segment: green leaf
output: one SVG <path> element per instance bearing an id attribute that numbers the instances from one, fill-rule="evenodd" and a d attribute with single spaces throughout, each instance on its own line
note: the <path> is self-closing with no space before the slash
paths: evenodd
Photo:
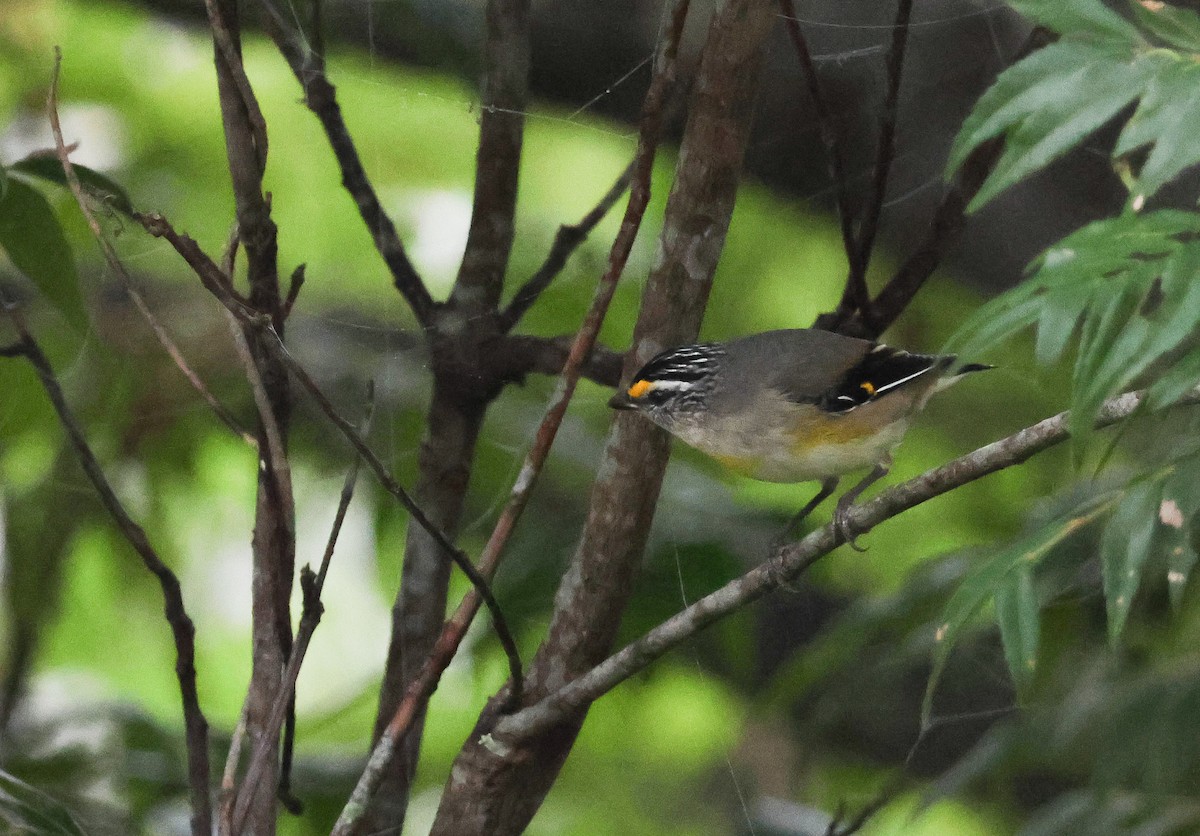
<path id="1" fill-rule="evenodd" d="M 1120 504 L 1106 528 L 1100 542 L 1100 557 L 1108 618 L 1108 633 L 1111 642 L 1117 642 L 1125 626 L 1133 600 L 1141 584 L 1142 571 L 1149 554 L 1155 532 L 1159 525 L 1159 509 L 1163 486 L 1159 480 L 1148 480 L 1132 488 Z"/>
<path id="2" fill-rule="evenodd" d="M 131 201 L 123 188 L 107 176 L 80 164 L 73 163 L 73 168 L 85 191 L 103 203 L 127 215 L 133 212 Z M 55 157 L 38 154 L 26 158 L 12 165 L 11 170 L 42 179 L 66 187 L 68 183 L 61 162 Z"/>
<path id="3" fill-rule="evenodd" d="M 1200 357 L 1193 356 L 1200 338 L 1200 213 L 1165 210 L 1143 214 L 1131 212 L 1087 225 L 1050 248 L 1031 265 L 1027 281 L 978 309 L 949 342 L 952 351 L 973 358 L 983 355 L 993 344 L 1028 326 L 1036 326 L 1036 357 L 1044 365 L 1060 360 L 1075 333 L 1079 334 L 1073 374 L 1070 427 L 1077 460 L 1090 437 L 1096 414 L 1106 398 L 1165 373 L 1152 389 L 1148 406 L 1157 409 L 1175 400 L 1200 380 Z"/>
<path id="4" fill-rule="evenodd" d="M 1035 357 L 1042 366 L 1052 365 L 1060 359 L 1074 333 L 1092 295 L 1092 287 L 1076 285 L 1057 288 L 1043 296 L 1042 308 L 1039 313 Z"/>
<path id="5" fill-rule="evenodd" d="M 1193 349 L 1173 365 L 1167 373 L 1153 384 L 1148 393 L 1148 407 L 1153 410 L 1161 409 L 1172 404 L 1200 384 L 1200 347 Z"/>
<path id="6" fill-rule="evenodd" d="M 957 170 L 976 146 L 997 136 L 1030 114 L 1061 103 L 1065 91 L 1077 87 L 1095 66 L 1119 62 L 1128 58 L 1128 51 L 1072 40 L 1064 40 L 1041 49 L 1004 71 L 981 97 L 964 122 L 952 145 L 947 166 L 947 177 Z"/>
<path id="7" fill-rule="evenodd" d="M 1155 54 L 1141 54 L 1130 60 L 1104 60 L 1094 62 L 1083 71 L 1077 70 L 1055 77 L 1058 96 L 1021 115 L 1005 126 L 1005 148 L 995 167 L 969 205 L 968 212 L 973 212 L 1009 187 L 1052 162 L 1078 144 L 1119 113 L 1125 106 L 1138 97 L 1163 59 Z"/>
<path id="8" fill-rule="evenodd" d="M 1152 9 L 1138 0 L 1130 0 L 1129 4 L 1138 23 L 1144 29 L 1163 42 L 1188 52 L 1200 53 L 1200 17 L 1193 11 L 1164 3 L 1158 3 Z"/>
<path id="9" fill-rule="evenodd" d="M 928 727 L 932 712 L 933 696 L 951 651 L 965 628 L 989 599 L 1006 583 L 1010 574 L 1023 567 L 1031 571 L 1054 546 L 1104 513 L 1118 501 L 1119 496 L 1110 493 L 1089 500 L 1072 512 L 1018 538 L 999 551 L 963 582 L 947 603 L 936 631 L 932 670 L 927 684 L 922 707 L 922 727 Z"/>
<path id="10" fill-rule="evenodd" d="M 7 192 L 0 202 L 0 243 L 15 266 L 31 279 L 41 292 L 66 318 L 80 332 L 86 331 L 88 321 L 81 296 L 73 257 L 58 220 L 45 198 L 33 187 L 17 179 L 9 179 Z"/>
<path id="11" fill-rule="evenodd" d="M 8 181 L 8 177 L 7 172 L 3 164 L 0 164 L 0 201 L 2 201 L 7 191 Z"/>
<path id="12" fill-rule="evenodd" d="M 1039 602 L 1033 579 L 1032 567 L 1026 562 L 1016 567 L 995 590 L 996 617 L 1009 668 L 1019 693 L 1027 692 L 1036 671 L 1040 624 Z"/>
<path id="13" fill-rule="evenodd" d="M 1200 133 L 1194 129 L 1200 117 L 1200 67 L 1191 58 L 1163 52 L 1171 58 L 1149 82 L 1138 108 L 1125 127 L 1114 150 L 1114 155 L 1122 155 L 1149 144 L 1153 146 L 1138 175 L 1135 198 L 1144 201 L 1186 168 L 1200 162 Z"/>
<path id="14" fill-rule="evenodd" d="M 1104 5 L 1100 0 L 1008 0 L 1008 4 L 1022 15 L 1045 27 L 1060 33 L 1123 41 L 1135 41 L 1139 36 L 1134 26 Z"/>
<path id="15" fill-rule="evenodd" d="M 85 836 L 84 832 L 68 810 L 53 798 L 5 771 L 0 770 L 0 823 L 6 824 L 5 832 L 14 833 L 47 834 L 45 836 Z"/>

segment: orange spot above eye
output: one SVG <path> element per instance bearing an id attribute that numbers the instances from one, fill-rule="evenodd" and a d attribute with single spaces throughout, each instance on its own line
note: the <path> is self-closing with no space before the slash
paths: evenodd
<path id="1" fill-rule="evenodd" d="M 876 389 L 873 384 L 868 381 L 865 381 L 860 384 L 860 388 L 861 388 L 867 392 L 868 396 L 872 396 L 876 393 Z"/>
<path id="2" fill-rule="evenodd" d="M 627 391 L 628 396 L 632 398 L 641 398 L 651 387 L 651 383 L 646 380 L 637 380 Z"/>

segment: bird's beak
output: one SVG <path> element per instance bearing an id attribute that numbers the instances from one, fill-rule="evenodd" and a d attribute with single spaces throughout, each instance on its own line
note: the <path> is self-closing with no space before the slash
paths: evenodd
<path id="1" fill-rule="evenodd" d="M 613 409 L 620 410 L 631 410 L 636 409 L 636 405 L 632 398 L 627 393 L 623 388 L 608 401 L 608 406 Z"/>

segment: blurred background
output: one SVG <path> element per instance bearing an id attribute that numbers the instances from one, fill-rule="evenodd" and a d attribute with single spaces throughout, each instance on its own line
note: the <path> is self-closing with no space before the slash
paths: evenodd
<path id="1" fill-rule="evenodd" d="M 994 629 L 985 617 L 955 651 L 938 691 L 932 725 L 921 728 L 920 705 L 940 611 L 981 550 L 1052 514 L 1065 494 L 1095 489 L 1064 453 L 1054 451 L 908 512 L 865 537 L 868 553 L 834 552 L 797 584 L 720 623 L 596 704 L 559 782 L 529 830 L 536 834 L 795 834 L 824 831 L 820 811 L 859 810 L 904 769 L 908 788 L 862 831 L 871 834 L 1009 834 L 1095 800 L 1100 764 L 1115 785 L 1143 771 L 1157 749 L 1109 751 L 1098 717 L 1113 709 L 1127 670 L 1104 649 L 1103 609 L 1086 541 L 1062 551 L 1032 708 L 1021 715 Z M 0 527 L 4 589 L 0 768 L 67 807 L 91 833 L 184 833 L 188 827 L 179 699 L 158 588 L 115 533 L 81 474 L 36 380 L 23 363 L 0 362 Z M 197 630 L 200 695 L 220 749 L 237 721 L 249 674 L 250 550 L 256 456 L 216 421 L 159 347 L 103 262 L 67 192 L 47 187 L 74 252 L 91 327 L 81 336 L 54 309 L 34 303 L 34 323 L 118 492 L 180 577 Z M 44 110 L 55 45 L 62 47 L 61 115 L 75 158 L 122 183 L 139 210 L 161 212 L 213 254 L 224 248 L 234 213 L 201 3 L 4 0 L 0 4 L 0 162 L 53 146 Z M 267 180 L 280 233 L 280 272 L 308 265 L 288 344 L 350 415 L 362 413 L 367 379 L 380 393 L 371 442 L 407 485 L 413 481 L 429 381 L 414 325 L 343 190 L 330 152 L 285 63 L 260 35 L 245 36 L 246 65 L 271 131 Z M 463 249 L 471 204 L 483 3 L 472 0 L 339 0 L 325 4 L 329 72 L 369 173 L 435 298 L 450 288 Z M 535 2 L 532 88 L 510 288 L 535 271 L 560 224 L 579 220 L 628 162 L 663 8 L 651 0 Z M 702 335 L 713 340 L 774 328 L 806 326 L 838 300 L 846 271 L 819 134 L 782 25 L 771 38 L 744 183 Z M 369 479 L 362 479 L 325 589 L 325 614 L 300 677 L 296 791 L 309 807 L 304 818 L 281 818 L 281 833 L 326 833 L 361 769 L 369 741 L 407 518 Z M 917 4 L 904 80 L 897 155 L 871 280 L 879 287 L 923 230 L 942 193 L 945 152 L 963 116 L 1024 39 L 1028 25 L 993 0 L 925 0 Z M 687 449 L 676 448 L 623 642 L 761 561 L 811 488 L 740 481 Z M 1083 151 L 988 206 L 887 339 L 914 350 L 936 351 L 981 299 L 1017 282 L 1027 261 L 1065 233 L 1120 206 L 1124 196 L 1104 156 Z M 573 548 L 609 419 L 602 387 L 583 384 L 495 587 L 527 655 L 541 641 L 560 574 Z M 980 359 L 1001 367 L 936 399 L 899 451 L 891 484 L 1062 409 L 1065 375 L 1037 370 L 1024 343 Z M 796 8 L 848 145 L 853 195 L 866 187 L 890 33 L 891 4 L 798 0 Z M 254 405 L 232 368 L 230 334 L 218 309 L 169 248 L 111 217 L 113 242 L 156 312 L 218 394 L 251 424 Z M 505 680 L 505 660 L 481 621 L 432 701 L 408 834 L 427 830 L 451 761 L 487 697 Z M 533 377 L 506 392 L 490 411 L 469 498 L 462 545 L 477 555 L 528 447 L 554 381 Z M 319 561 L 350 454 L 303 399 L 293 436 L 300 563 Z M 587 305 L 617 225 L 612 217 L 594 233 L 523 323 L 530 334 L 572 334 Z M 670 144 L 661 153 L 652 207 L 601 338 L 617 351 L 627 348 L 674 162 Z M 1151 609 L 1130 631 L 1133 650 L 1183 644 L 1196 628 L 1193 610 L 1169 626 Z M 1166 794 L 1195 774 L 1186 745 L 1157 773 Z M 708 4 L 697 3 L 684 65 L 693 66 Z M 0 262 L 5 292 L 29 300 L 29 283 Z"/>

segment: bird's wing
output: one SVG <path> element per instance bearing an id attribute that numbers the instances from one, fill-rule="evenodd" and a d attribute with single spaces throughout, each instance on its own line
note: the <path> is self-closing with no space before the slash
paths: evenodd
<path id="1" fill-rule="evenodd" d="M 935 377 L 956 360 L 953 355 L 930 355 L 916 354 L 879 344 L 865 354 L 860 361 L 846 371 L 840 380 L 823 395 L 820 404 L 827 411 L 844 412 L 909 386 L 927 382 L 932 385 L 931 377 Z"/>

